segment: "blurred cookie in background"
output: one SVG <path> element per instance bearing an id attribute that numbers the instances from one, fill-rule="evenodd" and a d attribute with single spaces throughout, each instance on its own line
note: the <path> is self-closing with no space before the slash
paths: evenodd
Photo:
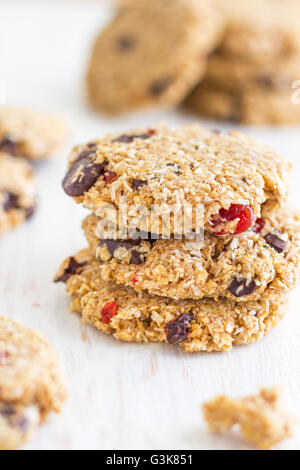
<path id="1" fill-rule="evenodd" d="M 300 32 L 297 22 L 300 15 L 300 4 L 293 0 L 289 0 L 283 4 L 277 0 L 264 0 L 254 7 L 252 2 L 245 0 L 238 3 L 232 0 L 228 0 L 220 5 L 226 20 L 226 32 L 220 46 L 209 59 L 205 77 L 187 99 L 185 104 L 199 114 L 208 117 L 241 122 L 245 124 L 293 124 L 300 123 L 300 106 L 296 106 L 292 99 L 294 90 L 291 84 L 300 77 Z"/>
<path id="2" fill-rule="evenodd" d="M 67 135 L 67 129 L 65 124 L 59 119 L 54 116 L 31 110 L 18 108 L 6 105 L 0 105 L 0 151 L 8 153 L 15 156 L 20 156 L 35 161 L 47 158 L 58 150 L 65 142 Z"/>
<path id="3" fill-rule="evenodd" d="M 135 109 L 157 105 L 172 106 L 179 104 L 205 73 L 207 58 L 220 40 L 223 24 L 216 8 L 206 0 L 139 0 L 130 0 L 123 5 L 112 22 L 99 35 L 94 45 L 87 73 L 87 86 L 90 103 L 97 109 L 108 114 L 116 114 Z"/>
<path id="4" fill-rule="evenodd" d="M 67 395 L 57 356 L 51 345 L 38 333 L 28 329 L 4 317 L 0 317 L 0 367 L 1 371 L 0 378 L 0 450 L 16 449 L 30 440 L 40 425 L 52 411 L 59 412 Z"/>
<path id="5" fill-rule="evenodd" d="M 34 213 L 36 205 L 36 184 L 33 170 L 30 164 L 23 158 L 16 158 L 5 153 L 0 152 L 0 236 L 5 232 L 11 230 L 27 221 Z"/>

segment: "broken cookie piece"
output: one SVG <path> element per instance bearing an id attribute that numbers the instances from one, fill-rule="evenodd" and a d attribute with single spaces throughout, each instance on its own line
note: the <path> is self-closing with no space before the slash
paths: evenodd
<path id="1" fill-rule="evenodd" d="M 241 432 L 245 440 L 262 449 L 268 449 L 274 446 L 284 439 L 291 437 L 295 421 L 293 416 L 287 412 L 286 406 L 281 387 L 274 387 L 270 388 L 262 388 L 259 393 L 238 399 L 231 399 L 223 395 L 217 397 L 212 401 L 204 403 L 203 408 L 204 419 L 213 433 L 221 433 L 229 431 L 236 424 L 240 425 Z"/>

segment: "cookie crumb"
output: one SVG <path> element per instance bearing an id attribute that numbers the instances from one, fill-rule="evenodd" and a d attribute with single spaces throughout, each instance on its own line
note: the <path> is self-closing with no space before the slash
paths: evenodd
<path id="1" fill-rule="evenodd" d="M 269 388 L 262 388 L 258 394 L 251 395 L 238 399 L 231 399 L 223 395 L 218 396 L 214 400 L 204 403 L 203 408 L 204 418 L 208 425 L 211 432 L 216 433 L 222 433 L 230 430 L 234 425 L 239 424 L 243 436 L 245 440 L 264 450 L 269 449 L 277 444 L 281 441 L 292 436 L 295 420 L 291 413 L 287 411 L 282 387 L 277 386 Z"/>

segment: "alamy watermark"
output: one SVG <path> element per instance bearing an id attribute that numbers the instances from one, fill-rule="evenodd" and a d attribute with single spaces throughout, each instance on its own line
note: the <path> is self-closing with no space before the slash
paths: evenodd
<path id="1" fill-rule="evenodd" d="M 165 239 L 183 239 L 202 241 L 204 229 L 204 208 L 202 204 L 194 206 L 183 201 L 171 205 L 166 203 L 154 204 L 149 207 L 143 204 L 133 205 L 129 205 L 125 196 L 120 199 L 118 209 L 112 204 L 105 204 L 97 214 L 100 218 L 96 230 L 97 237 L 101 239 L 124 240 L 129 238 L 133 240 L 156 240 L 160 238 Z"/>

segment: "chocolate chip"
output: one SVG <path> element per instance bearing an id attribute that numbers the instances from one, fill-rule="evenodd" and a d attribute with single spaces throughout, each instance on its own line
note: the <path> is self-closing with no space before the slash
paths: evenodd
<path id="1" fill-rule="evenodd" d="M 13 406 L 11 405 L 4 405 L 4 407 L 0 408 L 0 415 L 4 417 L 10 417 L 14 415 L 15 415 L 15 410 Z"/>
<path id="2" fill-rule="evenodd" d="M 117 45 L 119 50 L 123 52 L 123 51 L 127 51 L 132 49 L 134 46 L 136 42 L 134 38 L 132 37 L 127 36 L 123 36 L 123 37 L 118 38 Z"/>
<path id="3" fill-rule="evenodd" d="M 167 339 L 167 341 L 171 344 L 177 344 L 187 339 L 188 333 L 187 331 L 189 324 L 193 319 L 193 315 L 187 314 L 182 314 L 176 319 L 170 322 L 166 325 Z"/>
<path id="4" fill-rule="evenodd" d="M 148 133 L 143 133 L 145 134 L 126 135 L 122 135 L 112 140 L 112 143 L 117 143 L 115 142 L 124 143 L 131 143 L 135 140 L 133 139 L 141 139 L 145 140 L 151 137 L 152 134 Z"/>
<path id="5" fill-rule="evenodd" d="M 3 209 L 6 211 L 8 211 L 12 209 L 18 209 L 19 207 L 19 196 L 9 191 L 5 191 L 5 201 L 2 205 Z"/>
<path id="6" fill-rule="evenodd" d="M 106 163 L 95 164 L 95 150 L 84 150 L 79 156 L 73 163 L 68 171 L 65 176 L 62 183 L 63 188 L 66 193 L 71 196 L 79 196 L 83 195 L 86 191 L 90 189 L 97 180 L 105 171 Z"/>
<path id="7" fill-rule="evenodd" d="M 158 80 L 152 83 L 149 89 L 150 93 L 153 95 L 158 97 L 162 95 L 167 89 L 171 84 L 173 80 L 169 77 L 165 77 L 163 78 Z"/>
<path id="8" fill-rule="evenodd" d="M 257 288 L 257 286 L 254 280 L 251 280 L 250 282 L 245 279 L 243 279 L 239 280 L 235 277 L 230 284 L 228 288 L 231 293 L 236 297 L 241 297 L 249 295 L 253 293 Z"/>
<path id="9" fill-rule="evenodd" d="M 255 82 L 262 86 L 266 88 L 270 88 L 272 87 L 274 83 L 273 81 L 273 77 L 266 74 L 262 74 L 260 75 L 256 75 L 258 76 L 254 77 Z"/>
<path id="10" fill-rule="evenodd" d="M 72 276 L 78 273 L 81 269 L 83 267 L 86 265 L 86 262 L 80 263 L 78 263 L 74 257 L 70 257 L 69 260 L 68 265 L 65 269 L 63 274 L 57 278 L 56 277 L 55 282 L 65 282 Z"/>
<path id="11" fill-rule="evenodd" d="M 22 432 L 26 432 L 29 426 L 29 421 L 26 416 L 22 416 L 18 418 L 15 424 Z"/>
<path id="12" fill-rule="evenodd" d="M 16 155 L 17 153 L 17 143 L 8 138 L 5 138 L 0 141 L 0 151 L 2 151 L 8 153 L 12 155 Z"/>
<path id="13" fill-rule="evenodd" d="M 131 185 L 133 189 L 138 190 L 144 186 L 147 185 L 147 181 L 134 178 L 131 181 Z"/>
<path id="14" fill-rule="evenodd" d="M 276 235 L 271 233 L 269 233 L 264 237 L 266 242 L 277 252 L 280 253 L 284 251 L 286 247 L 286 242 Z"/>
<path id="15" fill-rule="evenodd" d="M 143 254 L 138 252 L 137 250 L 132 250 L 131 255 L 130 264 L 134 264 L 136 265 L 143 264 L 145 260 L 145 258 Z"/>
<path id="16" fill-rule="evenodd" d="M 26 219 L 30 219 L 34 214 L 36 209 L 36 206 L 32 206 L 30 207 L 25 209 L 25 215 Z"/>

